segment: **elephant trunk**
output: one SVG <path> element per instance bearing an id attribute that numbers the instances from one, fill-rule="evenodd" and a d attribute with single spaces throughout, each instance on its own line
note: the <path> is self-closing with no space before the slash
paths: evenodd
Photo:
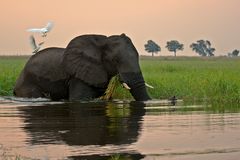
<path id="1" fill-rule="evenodd" d="M 144 79 L 141 72 L 137 72 L 139 73 L 120 73 L 120 80 L 128 86 L 130 90 L 130 92 L 136 101 L 146 101 L 151 99 L 148 94 L 146 90 L 146 88 L 145 84 Z"/>

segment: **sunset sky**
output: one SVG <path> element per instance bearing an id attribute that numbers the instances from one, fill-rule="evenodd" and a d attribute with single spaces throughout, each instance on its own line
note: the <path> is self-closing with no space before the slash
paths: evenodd
<path id="1" fill-rule="evenodd" d="M 166 55 L 171 54 L 165 48 L 167 40 L 177 40 L 185 45 L 185 50 L 176 54 L 181 55 L 197 55 L 189 49 L 189 45 L 199 39 L 206 39 L 212 41 L 212 46 L 216 48 L 216 55 L 223 55 L 235 49 L 240 49 L 240 0 L 86 0 L 43 0 L 39 1 L 35 0 L 11 0 L 1 1 L 0 8 L 0 13 L 1 26 L 0 35 L 0 54 L 31 54 L 31 49 L 29 44 L 29 40 L 30 33 L 25 30 L 32 27 L 44 27 L 48 21 L 54 21 L 54 28 L 45 39 L 41 38 L 38 34 L 34 35 L 38 42 L 45 40 L 44 48 L 52 46 L 65 47 L 71 39 L 79 35 L 86 34 L 100 34 L 109 35 L 126 33 L 132 40 L 140 54 L 147 54 L 144 50 L 144 45 L 147 40 L 151 39 L 160 45 L 162 49 L 161 55 Z"/>

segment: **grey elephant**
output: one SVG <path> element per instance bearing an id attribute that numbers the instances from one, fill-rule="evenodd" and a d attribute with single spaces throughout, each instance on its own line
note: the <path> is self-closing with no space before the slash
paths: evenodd
<path id="1" fill-rule="evenodd" d="M 19 77 L 14 88 L 14 95 L 18 97 L 34 97 L 32 98 L 45 97 L 50 98 L 53 100 L 59 100 L 64 99 L 72 101 L 77 100 L 87 100 L 97 98 L 104 94 L 110 80 L 115 75 L 119 74 L 121 82 L 128 88 L 135 100 L 140 101 L 151 100 L 147 92 L 143 76 L 139 64 L 139 56 L 137 51 L 129 37 L 124 34 L 121 35 L 114 35 L 109 37 L 102 35 L 83 35 L 72 39 L 66 48 L 47 48 L 30 57 Z"/>

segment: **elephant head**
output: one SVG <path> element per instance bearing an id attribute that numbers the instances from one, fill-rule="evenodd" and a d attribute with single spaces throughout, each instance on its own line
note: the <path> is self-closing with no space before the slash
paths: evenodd
<path id="1" fill-rule="evenodd" d="M 69 75 L 70 77 L 74 78 L 74 83 L 80 81 L 89 85 L 96 88 L 106 89 L 109 82 L 112 77 L 118 74 L 120 75 L 121 82 L 127 86 L 135 100 L 140 101 L 145 101 L 150 99 L 147 93 L 144 80 L 139 64 L 139 56 L 137 51 L 129 37 L 124 34 L 120 35 L 116 35 L 108 37 L 101 35 L 85 35 L 74 38 L 67 46 L 64 54 L 63 63 L 65 70 Z M 77 84 L 72 84 L 75 86 Z"/>

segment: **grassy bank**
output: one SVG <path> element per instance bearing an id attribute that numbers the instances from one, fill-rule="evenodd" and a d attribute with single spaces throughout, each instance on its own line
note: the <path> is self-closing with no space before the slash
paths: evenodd
<path id="1" fill-rule="evenodd" d="M 13 86 L 14 86 L 16 80 L 28 58 L 29 57 L 19 56 L 18 57 L 12 56 L 1 56 L 0 59 L 0 95 L 5 95 L 3 96 L 12 95 Z"/>
<path id="2" fill-rule="evenodd" d="M 175 58 L 171 57 L 160 57 L 156 58 L 146 57 L 142 57 L 140 62 L 141 64 L 143 74 L 146 82 L 154 86 L 154 89 L 148 89 L 149 92 L 152 98 L 157 99 L 165 99 L 171 97 L 175 95 L 179 98 L 192 101 L 195 100 L 212 99 L 210 100 L 233 102 L 233 103 L 240 102 L 240 58 L 214 57 L 207 58 L 197 57 L 179 57 Z M 129 98 L 129 94 L 125 92 L 122 88 L 118 88 L 118 92 L 116 92 L 115 96 Z"/>
<path id="3" fill-rule="evenodd" d="M 192 101 L 193 100 L 197 100 L 210 99 L 214 101 L 240 103 L 240 58 L 214 57 L 207 58 L 199 57 L 159 57 L 155 58 L 149 57 L 141 57 L 140 63 L 144 77 L 146 82 L 154 86 L 154 89 L 148 89 L 149 92 L 152 98 L 157 99 L 165 99 L 175 95 L 179 98 Z M 28 58 L 29 57 L 0 57 L 0 95 L 12 95 L 12 90 L 16 79 Z M 114 94 L 114 98 L 131 98 L 129 92 L 119 86 Z"/>

